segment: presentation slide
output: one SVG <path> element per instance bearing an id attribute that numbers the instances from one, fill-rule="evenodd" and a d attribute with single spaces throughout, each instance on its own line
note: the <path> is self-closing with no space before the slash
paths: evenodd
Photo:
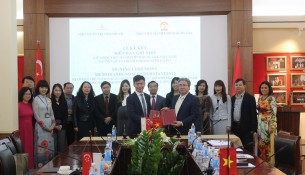
<path id="1" fill-rule="evenodd" d="M 164 96 L 170 91 L 170 82 L 173 77 L 186 77 L 190 79 L 192 83 L 190 92 L 194 94 L 195 90 L 194 86 L 198 80 L 208 76 L 204 71 L 204 64 L 208 64 L 205 60 L 205 55 L 203 46 L 208 42 L 209 37 L 204 38 L 204 33 L 210 26 L 204 23 L 203 17 L 199 16 L 190 16 L 186 17 L 181 16 L 177 17 L 137 17 L 93 18 L 50 18 L 50 65 L 51 85 L 58 82 L 63 83 L 69 81 L 73 83 L 75 87 L 74 94 L 76 94 L 79 87 L 83 81 L 88 81 L 92 84 L 96 95 L 101 93 L 100 84 L 104 81 L 109 81 L 111 84 L 111 93 L 118 94 L 121 81 L 125 79 L 129 80 L 131 84 L 132 92 L 134 91 L 132 78 L 136 75 L 143 75 L 146 80 L 145 92 L 149 93 L 147 85 L 150 81 L 156 81 L 159 85 L 159 89 L 158 94 Z M 227 58 L 225 57 L 220 57 L 219 60 Z M 221 79 L 225 81 L 228 79 Z"/>

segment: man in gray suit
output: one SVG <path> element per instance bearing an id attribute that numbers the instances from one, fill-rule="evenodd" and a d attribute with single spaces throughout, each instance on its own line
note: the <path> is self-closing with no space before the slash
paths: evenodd
<path id="1" fill-rule="evenodd" d="M 150 99 L 151 109 L 154 110 L 158 110 L 158 111 L 164 107 L 165 107 L 165 98 L 159 95 L 157 95 L 158 87 L 158 83 L 154 81 L 150 81 L 148 84 L 148 88 L 150 93 Z"/>

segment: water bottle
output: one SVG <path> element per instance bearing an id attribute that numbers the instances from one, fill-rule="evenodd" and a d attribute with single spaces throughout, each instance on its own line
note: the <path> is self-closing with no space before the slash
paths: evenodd
<path id="1" fill-rule="evenodd" d="M 109 144 L 106 144 L 105 151 L 104 149 L 105 158 L 104 159 L 106 163 L 111 162 L 111 155 L 112 149 L 111 149 Z"/>
<path id="2" fill-rule="evenodd" d="M 112 130 L 112 141 L 116 141 L 116 129 L 115 125 L 113 125 Z"/>
<path id="3" fill-rule="evenodd" d="M 91 166 L 89 170 L 89 175 L 97 175 L 97 172 L 95 167 L 95 163 L 91 163 Z"/>
<path id="4" fill-rule="evenodd" d="M 195 126 L 193 122 L 191 126 L 192 133 L 196 133 L 195 128 Z"/>
<path id="5" fill-rule="evenodd" d="M 202 145 L 201 132 L 196 132 L 196 137 L 195 137 L 196 139 L 195 143 L 196 142 L 195 146 L 198 150 L 202 150 Z"/>
<path id="6" fill-rule="evenodd" d="M 111 157 L 112 151 L 111 146 L 110 148 L 109 144 L 106 144 L 104 155 L 105 155 L 104 160 L 105 161 L 104 168 L 105 166 L 104 170 L 106 170 L 103 172 L 108 173 L 111 171 L 111 162 L 112 164 L 111 160 L 112 161 Z"/>
<path id="7" fill-rule="evenodd" d="M 209 151 L 208 152 L 208 157 L 211 159 L 213 159 L 214 154 L 215 150 L 215 148 L 214 147 L 210 147 Z"/>
<path id="8" fill-rule="evenodd" d="M 206 142 L 205 143 L 204 141 L 202 150 L 203 154 L 203 157 L 206 157 L 204 156 L 208 157 L 208 146 Z"/>
<path id="9" fill-rule="evenodd" d="M 217 151 L 215 151 L 214 154 L 213 158 L 211 164 L 212 162 L 212 167 L 214 171 L 214 175 L 219 175 L 219 156 Z"/>
<path id="10" fill-rule="evenodd" d="M 197 142 L 196 133 L 193 133 L 193 138 L 192 145 L 195 150 L 196 148 L 197 143 L 196 140 Z"/>
<path id="11" fill-rule="evenodd" d="M 109 144 L 110 148 L 112 148 L 112 134 L 110 133 L 107 134 L 107 139 L 106 144 Z"/>
<path id="12" fill-rule="evenodd" d="M 105 161 L 102 157 L 102 160 L 100 164 L 100 175 L 104 175 L 105 173 Z"/>
<path id="13" fill-rule="evenodd" d="M 193 136 L 192 129 L 189 129 L 188 136 L 188 146 L 191 146 L 193 141 Z"/>

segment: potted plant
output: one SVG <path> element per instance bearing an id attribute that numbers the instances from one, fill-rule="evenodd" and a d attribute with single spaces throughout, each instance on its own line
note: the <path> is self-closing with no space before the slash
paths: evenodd
<path id="1" fill-rule="evenodd" d="M 177 145 L 181 142 L 175 139 L 166 137 L 165 133 L 163 133 L 163 129 L 159 128 L 154 130 L 143 131 L 138 138 L 128 143 L 131 147 L 132 152 L 131 155 L 131 162 L 128 168 L 128 174 L 131 175 L 179 175 L 184 165 L 186 159 L 186 155 L 180 155 L 176 149 Z"/>

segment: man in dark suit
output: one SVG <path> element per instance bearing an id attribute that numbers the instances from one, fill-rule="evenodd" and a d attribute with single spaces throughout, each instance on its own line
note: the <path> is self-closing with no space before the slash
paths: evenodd
<path id="1" fill-rule="evenodd" d="M 65 83 L 64 84 L 64 95 L 67 102 L 68 110 L 68 116 L 66 122 L 66 129 L 67 143 L 68 145 L 72 144 L 75 140 L 75 135 L 73 123 L 73 116 L 72 118 L 73 110 L 72 112 L 73 105 L 75 98 L 76 97 L 72 94 L 73 92 L 74 86 L 71 82 L 67 82 Z"/>
<path id="2" fill-rule="evenodd" d="M 106 136 L 107 134 L 112 132 L 112 129 L 113 125 L 116 125 L 117 104 L 117 96 L 114 94 L 110 93 L 111 88 L 111 84 L 109 82 L 105 81 L 101 83 L 101 88 L 103 93 L 95 97 L 95 119 L 96 127 L 98 131 L 101 135 Z"/>
<path id="3" fill-rule="evenodd" d="M 149 95 L 143 92 L 145 85 L 145 78 L 141 75 L 136 75 L 133 79 L 133 83 L 135 88 L 135 92 L 128 96 L 126 105 L 128 114 L 127 135 L 131 137 L 134 137 L 141 132 L 141 118 L 145 118 L 148 115 L 151 108 L 149 101 L 150 97 Z"/>
<path id="4" fill-rule="evenodd" d="M 158 87 L 158 83 L 154 81 L 152 81 L 148 83 L 148 87 L 150 94 L 150 99 L 151 109 L 154 110 L 158 110 L 158 111 L 164 107 L 165 107 L 165 98 L 159 95 L 157 95 Z"/>
<path id="5" fill-rule="evenodd" d="M 191 83 L 189 79 L 187 78 L 181 78 L 178 80 L 180 96 L 179 94 L 173 97 L 172 104 L 171 108 L 175 110 L 177 118 L 177 122 L 176 120 L 172 125 L 173 126 L 183 135 L 187 135 L 189 130 L 191 127 L 192 123 L 194 123 L 198 117 L 202 117 L 200 115 L 200 108 L 199 99 L 195 96 L 190 93 L 189 92 Z"/>
<path id="6" fill-rule="evenodd" d="M 245 80 L 240 78 L 235 81 L 235 85 L 236 93 L 231 99 L 232 103 L 232 127 L 231 129 L 234 134 L 240 138 L 247 151 L 253 152 L 253 134 L 257 132 L 258 123 L 257 120 L 256 105 L 255 98 L 251 95 L 249 93 L 245 92 L 246 84 Z"/>

